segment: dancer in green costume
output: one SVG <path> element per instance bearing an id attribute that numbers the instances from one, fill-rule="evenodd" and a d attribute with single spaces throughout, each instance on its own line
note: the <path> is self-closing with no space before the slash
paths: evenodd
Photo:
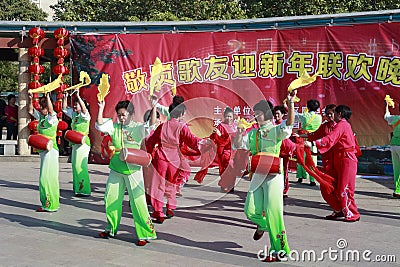
<path id="1" fill-rule="evenodd" d="M 259 240 L 265 231 L 269 231 L 270 245 L 269 257 L 266 257 L 266 261 L 278 261 L 281 256 L 291 253 L 287 242 L 286 231 L 283 219 L 283 197 L 282 192 L 284 185 L 283 175 L 280 173 L 261 174 L 256 171 L 252 176 L 245 203 L 245 213 L 248 219 L 257 224 L 257 229 L 253 237 L 254 240 Z M 288 116 L 287 121 L 279 125 L 273 125 L 273 106 L 269 101 L 263 100 L 256 104 L 253 109 L 259 128 L 260 129 L 253 129 L 243 136 L 245 129 L 239 128 L 234 140 L 234 148 L 241 148 L 249 150 L 253 156 L 262 154 L 263 156 L 275 161 L 279 166 L 279 155 L 281 144 L 283 139 L 290 137 L 294 120 L 294 99 L 296 95 L 296 89 L 292 94 L 288 96 Z"/>
<path id="2" fill-rule="evenodd" d="M 308 133 L 311 133 L 315 131 L 320 127 L 322 120 L 322 116 L 316 112 L 320 106 L 320 104 L 318 100 L 311 99 L 307 101 L 307 106 L 308 112 L 303 112 L 303 114 L 297 114 L 297 118 L 298 118 L 301 125 L 302 130 Z M 298 183 L 302 183 L 304 178 L 305 179 L 309 178 L 311 187 L 316 185 L 315 180 L 312 176 L 310 176 L 300 164 L 297 164 L 297 169 L 296 176 L 298 179 Z M 316 166 L 317 163 L 317 156 L 312 156 L 314 162 Z M 312 152 L 317 153 L 316 147 L 311 147 Z"/>
<path id="3" fill-rule="evenodd" d="M 393 135 L 391 141 L 391 147 L 392 161 L 394 173 L 394 188 L 393 197 L 396 198 L 400 198 L 400 125 L 400 115 L 391 115 L 390 113 L 388 104 L 386 102 L 386 111 L 384 117 L 384 119 L 389 123 L 387 124 L 392 125 L 393 129 Z M 400 110 L 400 105 L 399 108 Z"/>
<path id="4" fill-rule="evenodd" d="M 73 176 L 73 190 L 76 196 L 90 196 L 91 190 L 89 175 L 88 170 L 88 157 L 90 150 L 90 140 L 88 136 L 90 123 L 91 118 L 86 104 L 86 101 L 81 98 L 79 94 L 79 90 L 77 90 L 76 99 L 75 97 L 74 102 L 73 108 L 67 106 L 67 96 L 65 93 L 63 100 L 63 111 L 66 115 L 72 119 L 71 128 L 75 131 L 86 135 L 86 144 L 75 144 L 71 143 L 72 147 L 72 157 L 71 157 Z"/>
<path id="5" fill-rule="evenodd" d="M 39 102 L 40 106 L 40 113 L 34 108 L 32 102 L 32 94 L 29 94 L 29 99 L 28 112 L 38 120 L 37 130 L 39 134 L 45 136 L 53 141 L 53 148 L 48 151 L 43 151 L 39 150 L 39 154 L 41 159 L 39 184 L 40 199 L 42 206 L 36 210 L 39 212 L 49 211 L 53 212 L 58 210 L 60 205 L 59 200 L 60 193 L 59 184 L 59 164 L 58 160 L 59 154 L 56 139 L 56 135 L 58 123 L 57 115 L 53 108 L 53 105 L 48 92 L 45 97 L 40 98 Z"/>
<path id="6" fill-rule="evenodd" d="M 143 246 L 151 239 L 157 239 L 155 230 L 149 214 L 146 202 L 142 170 L 140 166 L 127 163 L 120 160 L 120 152 L 123 147 L 140 149 L 141 142 L 151 131 L 156 121 L 156 115 L 155 102 L 153 102 L 151 116 L 148 124 L 141 123 L 132 121 L 130 117 L 134 115 L 134 106 L 127 100 L 118 102 L 115 108 L 118 119 L 114 124 L 112 120 L 103 118 L 103 114 L 105 105 L 104 101 L 99 103 L 99 111 L 96 124 L 96 129 L 111 136 L 113 145 L 116 152 L 111 159 L 109 164 L 110 172 L 107 182 L 105 195 L 104 198 L 106 211 L 107 223 L 106 230 L 98 235 L 103 238 L 112 237 L 117 233 L 121 218 L 122 212 L 122 203 L 124 198 L 125 188 L 127 188 L 136 231 L 139 240 L 138 245 Z"/>

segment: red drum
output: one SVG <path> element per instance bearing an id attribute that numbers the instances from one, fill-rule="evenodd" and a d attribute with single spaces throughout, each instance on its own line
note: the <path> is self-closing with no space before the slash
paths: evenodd
<path id="1" fill-rule="evenodd" d="M 71 130 L 67 130 L 65 134 L 65 139 L 70 142 L 76 144 L 84 144 L 86 141 L 87 136 L 79 132 Z"/>
<path id="2" fill-rule="evenodd" d="M 131 164 L 139 165 L 145 167 L 149 165 L 150 165 L 152 158 L 150 154 L 145 151 L 133 148 L 125 148 L 121 150 L 120 155 L 120 160 Z"/>
<path id="3" fill-rule="evenodd" d="M 28 138 L 28 145 L 31 146 L 36 149 L 41 150 L 45 150 L 50 151 L 53 147 L 53 141 L 50 139 L 42 135 L 36 134 L 34 135 L 30 135 Z"/>
<path id="4" fill-rule="evenodd" d="M 249 172 L 254 173 L 264 174 L 279 173 L 280 171 L 280 161 L 279 157 L 273 157 L 275 156 L 259 153 L 257 154 L 252 156 L 250 161 L 249 162 Z"/>

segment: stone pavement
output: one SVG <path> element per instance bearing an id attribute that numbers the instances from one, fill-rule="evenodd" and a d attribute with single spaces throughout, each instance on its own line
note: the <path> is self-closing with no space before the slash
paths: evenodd
<path id="1" fill-rule="evenodd" d="M 103 198 L 107 176 L 109 171 L 106 165 L 89 165 L 93 190 L 92 196 L 88 198 L 73 197 L 71 165 L 67 163 L 60 163 L 61 209 L 54 213 L 38 213 L 34 211 L 40 205 L 38 189 L 39 165 L 38 160 L 20 162 L 17 158 L 0 158 L 0 266 L 264 266 L 268 264 L 278 265 L 278 263 L 262 263 L 257 258 L 257 253 L 269 244 L 268 233 L 259 241 L 252 241 L 255 226 L 244 216 L 243 209 L 248 183 L 246 179 L 238 179 L 234 194 L 224 194 L 219 192 L 217 170 L 212 168 L 201 186 L 192 180 L 183 189 L 183 197 L 178 199 L 179 207 L 176 212 L 176 216 L 160 225 L 156 224 L 158 239 L 143 247 L 138 247 L 132 219 L 126 195 L 124 203 L 123 216 L 120 229 L 116 238 L 107 240 L 97 238 L 98 232 L 104 229 L 106 219 L 103 204 Z M 357 179 L 356 198 L 362 216 L 360 222 L 350 223 L 322 220 L 330 211 L 320 195 L 318 187 L 311 187 L 306 184 L 296 184 L 295 174 L 290 174 L 291 186 L 289 193 L 289 198 L 285 200 L 285 224 L 291 249 L 300 252 L 299 261 L 291 260 L 279 264 L 289 266 L 400 266 L 400 200 L 391 198 L 393 183 L 391 177 L 375 177 L 361 178 Z M 378 257 L 393 262 L 388 263 L 376 262 L 368 262 L 362 258 L 364 252 L 364 257 L 374 260 Z M 316 259 L 324 257 L 324 261 L 309 260 L 308 255 L 312 255 L 312 249 L 316 254 Z M 358 253 L 362 259 L 353 261 L 356 257 L 354 253 Z"/>

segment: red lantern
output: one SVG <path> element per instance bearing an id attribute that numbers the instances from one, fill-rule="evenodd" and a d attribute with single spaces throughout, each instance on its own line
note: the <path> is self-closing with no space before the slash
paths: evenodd
<path id="1" fill-rule="evenodd" d="M 31 28 L 29 31 L 29 36 L 33 39 L 33 43 L 37 45 L 39 41 L 39 40 L 44 38 L 44 31 L 42 29 L 38 28 L 34 27 L 36 28 Z"/>
<path id="2" fill-rule="evenodd" d="M 53 53 L 55 57 L 60 58 L 64 58 L 69 56 L 69 50 L 63 47 L 64 46 L 60 46 L 56 48 L 55 48 Z"/>
<path id="3" fill-rule="evenodd" d="M 69 31 L 67 29 L 63 28 L 59 28 L 54 31 L 54 37 L 57 39 L 64 39 L 69 36 Z"/>
<path id="4" fill-rule="evenodd" d="M 28 67 L 28 72 L 32 74 L 43 74 L 44 72 L 44 67 L 41 65 L 37 64 L 33 64 Z"/>
<path id="5" fill-rule="evenodd" d="M 67 67 L 63 65 L 57 65 L 53 68 L 52 72 L 56 75 L 60 75 L 61 74 L 65 75 L 69 74 L 69 70 L 68 67 Z"/>
<path id="6" fill-rule="evenodd" d="M 28 55 L 33 58 L 38 57 L 40 57 L 44 55 L 44 49 L 41 48 L 37 46 L 34 46 L 28 49 Z"/>
<path id="7" fill-rule="evenodd" d="M 39 82 L 37 80 L 30 82 L 28 85 L 28 89 L 35 89 L 40 87 L 44 85 L 43 84 Z"/>

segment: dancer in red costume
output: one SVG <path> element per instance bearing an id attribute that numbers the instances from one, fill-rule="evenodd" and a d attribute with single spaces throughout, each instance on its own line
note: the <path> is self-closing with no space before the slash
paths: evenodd
<path id="1" fill-rule="evenodd" d="M 284 197 L 287 197 L 287 193 L 290 187 L 288 174 L 289 164 L 290 157 L 293 157 L 296 149 L 296 144 L 293 142 L 288 138 L 283 140 L 282 141 L 279 157 L 282 158 L 283 162 L 284 180 L 284 189 L 283 191 Z M 283 117 L 287 114 L 286 108 L 282 105 L 279 106 L 275 106 L 273 110 L 274 114 L 275 123 L 276 125 L 280 125 L 283 121 Z"/>
<path id="2" fill-rule="evenodd" d="M 337 123 L 333 130 L 324 137 L 315 141 L 316 146 L 322 155 L 331 149 L 332 149 L 333 157 L 334 158 L 332 170 L 336 179 L 337 177 L 337 183 L 335 190 L 336 199 L 332 199 L 331 207 L 335 207 L 333 213 L 325 218 L 330 219 L 335 219 L 341 217 L 345 217 L 345 222 L 354 222 L 360 220 L 360 215 L 357 208 L 354 197 L 357 168 L 356 145 L 354 134 L 348 120 L 350 119 L 352 112 L 350 108 L 344 105 L 340 105 L 335 108 L 334 117 L 335 122 Z"/>
<path id="3" fill-rule="evenodd" d="M 325 107 L 325 115 L 327 119 L 315 132 L 302 135 L 299 136 L 306 137 L 310 142 L 315 141 L 324 137 L 330 133 L 334 128 L 336 124 L 334 117 L 334 113 L 336 106 L 335 104 L 330 104 Z M 329 188 L 326 187 L 324 183 L 320 183 L 321 194 L 324 199 L 332 209 L 337 211 L 342 209 L 341 208 L 337 200 L 336 191 L 330 192 Z M 321 155 L 322 161 L 323 172 L 335 178 L 334 162 L 334 158 L 333 149 L 330 149 Z M 335 180 L 331 184 L 335 189 L 337 186 L 337 179 L 333 179 Z M 327 216 L 328 219 L 332 217 L 332 214 Z"/>
<path id="4" fill-rule="evenodd" d="M 218 160 L 219 168 L 219 174 L 221 178 L 218 184 L 221 188 L 221 191 L 229 192 L 233 192 L 235 183 L 236 177 L 231 170 L 233 167 L 232 143 L 231 142 L 236 134 L 237 128 L 237 123 L 234 122 L 234 112 L 230 107 L 226 107 L 224 111 L 224 121 L 217 125 L 213 130 L 213 133 L 209 137 L 216 145 L 216 156 Z M 201 184 L 208 170 L 208 166 L 197 173 L 193 179 Z M 230 167 L 228 171 L 226 173 L 227 167 Z"/>
<path id="5" fill-rule="evenodd" d="M 193 135 L 190 131 L 187 125 L 181 122 L 186 112 L 186 106 L 183 104 L 174 103 L 169 106 L 170 120 L 160 125 L 148 139 L 146 143 L 146 147 L 148 152 L 154 155 L 152 162 L 154 169 L 150 190 L 151 202 L 154 210 L 152 216 L 155 223 L 163 223 L 164 219 L 163 207 L 164 205 L 164 195 L 167 199 L 167 210 L 166 214 L 167 218 L 173 218 L 177 203 L 176 196 L 176 185 L 180 183 L 182 178 L 178 170 L 182 167 L 182 163 L 185 159 L 180 150 L 183 143 L 193 150 L 198 150 L 200 139 Z"/>

